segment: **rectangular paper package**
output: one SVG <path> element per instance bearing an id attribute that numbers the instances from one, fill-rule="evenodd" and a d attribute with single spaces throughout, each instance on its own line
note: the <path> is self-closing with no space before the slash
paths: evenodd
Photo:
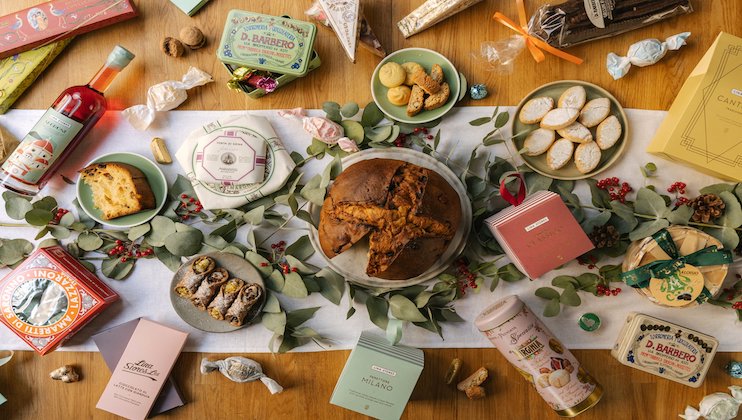
<path id="1" fill-rule="evenodd" d="M 652 142 L 647 148 L 648 152 L 658 154 L 666 158 L 684 163 L 702 172 L 718 177 L 735 181 L 742 181 L 742 39 L 722 31 L 685 82 L 672 105 L 667 116 L 658 130 Z"/>

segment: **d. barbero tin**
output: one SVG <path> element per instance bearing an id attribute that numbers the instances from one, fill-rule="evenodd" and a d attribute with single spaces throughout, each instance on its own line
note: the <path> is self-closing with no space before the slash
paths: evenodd
<path id="1" fill-rule="evenodd" d="M 526 379 L 532 383 L 545 402 L 562 417 L 573 417 L 597 404 L 603 394 L 603 389 L 588 372 L 581 367 L 579 362 L 569 350 L 552 334 L 535 314 L 514 294 L 499 300 L 481 312 L 474 322 L 478 329 L 485 334 L 501 353 L 518 371 Z"/>
<path id="2" fill-rule="evenodd" d="M 643 314 L 630 313 L 610 354 L 623 364 L 695 388 L 700 387 L 712 362 L 718 348 L 718 341 L 713 337 L 676 324 Z"/>

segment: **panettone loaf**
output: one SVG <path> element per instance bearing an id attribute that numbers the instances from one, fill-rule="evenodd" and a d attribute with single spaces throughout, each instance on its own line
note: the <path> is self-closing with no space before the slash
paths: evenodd
<path id="1" fill-rule="evenodd" d="M 442 177 L 433 171 L 406 162 L 388 159 L 373 159 L 359 162 L 345 169 L 335 181 L 325 199 L 320 219 L 319 232 L 320 244 L 325 254 L 331 258 L 345 251 L 365 236 L 369 235 L 369 259 L 366 271 L 368 275 L 386 279 L 408 279 L 420 275 L 433 265 L 445 251 L 457 228 L 461 217 L 461 208 L 458 194 Z"/>
<path id="2" fill-rule="evenodd" d="M 90 165 L 80 171 L 81 179 L 90 186 L 93 194 L 93 201 L 96 208 L 100 209 L 105 220 L 109 220 L 149 209 L 154 209 L 156 205 L 153 193 L 145 175 L 136 167 L 121 162 L 104 162 Z"/>

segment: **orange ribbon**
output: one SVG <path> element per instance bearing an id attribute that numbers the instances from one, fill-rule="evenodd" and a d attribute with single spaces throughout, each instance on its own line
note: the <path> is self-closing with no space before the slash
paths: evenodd
<path id="1" fill-rule="evenodd" d="M 584 61 L 580 58 L 572 55 L 553 47 L 542 40 L 530 34 L 527 29 L 527 20 L 525 6 L 523 0 L 516 0 L 520 24 L 519 26 L 512 20 L 499 12 L 494 13 L 493 19 L 518 33 L 524 37 L 527 46 L 535 61 L 540 63 L 545 59 L 544 50 L 551 54 L 575 64 L 580 64 Z"/>

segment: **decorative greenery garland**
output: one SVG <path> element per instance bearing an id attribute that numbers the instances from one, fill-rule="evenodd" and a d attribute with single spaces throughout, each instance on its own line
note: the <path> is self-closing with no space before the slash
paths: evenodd
<path id="1" fill-rule="evenodd" d="M 513 264 L 500 264 L 504 253 L 484 223 L 485 218 L 508 205 L 499 195 L 499 180 L 516 169 L 507 159 L 494 155 L 486 147 L 506 141 L 500 130 L 509 121 L 509 113 L 496 109 L 492 116 L 477 118 L 469 123 L 474 126 L 492 124 L 492 129 L 472 152 L 466 165 L 459 167 L 448 157 L 439 153 L 440 132 L 429 133 L 441 120 L 420 126 L 384 122 L 384 116 L 374 103 L 366 105 L 359 121 L 353 119 L 359 112 L 358 104 L 326 102 L 323 107 L 327 117 L 343 126 L 346 135 L 361 149 L 409 146 L 442 160 L 460 175 L 472 203 L 474 223 L 464 255 L 447 273 L 440 275 L 432 285 L 419 285 L 396 289 L 374 289 L 350 283 L 330 269 L 315 267 L 305 262 L 314 252 L 307 235 L 288 245 L 280 241 L 268 247 L 263 245 L 295 218 L 317 225 L 305 208 L 308 201 L 321 206 L 330 182 L 341 170 L 340 159 L 349 153 L 315 138 L 307 149 L 307 158 L 294 151 L 291 155 L 297 166 L 283 189 L 240 208 L 203 212 L 190 183 L 185 177 L 179 176 L 169 190 L 169 202 L 162 213 L 150 221 L 124 231 L 103 229 L 83 212 L 76 201 L 78 220 L 49 196 L 35 201 L 6 191 L 3 195 L 7 216 L 26 223 L 0 225 L 16 227 L 34 226 L 39 229 L 36 240 L 49 235 L 58 240 L 66 240 L 78 233 L 65 247 L 92 272 L 96 270 L 90 260 L 101 260 L 101 274 L 118 281 L 129 276 L 138 260 L 156 258 L 174 272 L 186 257 L 207 252 L 229 252 L 244 257 L 260 271 L 270 291 L 261 323 L 274 334 L 269 346 L 276 351 L 285 352 L 311 341 L 319 343 L 324 339 L 317 331 L 303 325 L 320 308 L 316 307 L 285 312 L 277 296 L 300 299 L 316 292 L 338 306 L 347 288 L 351 302 L 347 319 L 356 313 L 352 302 L 364 303 L 372 323 L 400 338 L 400 321 L 407 321 L 443 336 L 440 322 L 462 322 L 452 304 L 465 295 L 467 288 L 478 292 L 487 281 L 493 291 L 501 280 L 511 282 L 524 278 Z M 724 214 L 712 223 L 692 222 L 693 210 L 685 205 L 673 206 L 671 197 L 659 194 L 650 187 L 640 188 L 634 201 L 616 200 L 594 180 L 586 180 L 591 190 L 592 205 L 583 205 L 573 191 L 576 182 L 550 179 L 523 166 L 518 169 L 525 176 L 529 193 L 547 189 L 559 194 L 588 233 L 601 226 L 613 225 L 621 237 L 612 247 L 597 249 L 589 254 L 592 269 L 602 257 L 622 256 L 630 241 L 646 237 L 671 224 L 686 224 L 703 229 L 723 242 L 725 247 L 737 248 L 742 224 L 742 184 L 717 184 L 702 188 L 701 193 L 718 193 L 725 205 Z M 561 304 L 577 306 L 582 303 L 577 291 L 598 294 L 599 289 L 618 279 L 621 267 L 604 264 L 597 272 L 575 276 L 557 276 L 551 282 L 563 292 L 547 287 L 537 289 L 536 295 L 548 300 L 544 315 L 553 317 L 559 313 Z M 0 239 L 0 266 L 16 266 L 33 250 L 33 244 L 23 239 Z M 311 159 L 322 159 L 327 153 L 334 158 L 324 171 L 303 183 L 300 168 Z M 737 283 L 723 298 L 711 302 L 728 308 L 742 295 L 742 283 Z M 255 231 L 258 227 L 274 229 L 265 238 L 258 238 Z M 248 227 L 244 243 L 237 240 L 238 231 L 244 226 Z M 216 227 L 208 233 L 194 227 L 197 223 Z M 642 169 L 647 177 L 657 169 L 648 165 Z"/>

